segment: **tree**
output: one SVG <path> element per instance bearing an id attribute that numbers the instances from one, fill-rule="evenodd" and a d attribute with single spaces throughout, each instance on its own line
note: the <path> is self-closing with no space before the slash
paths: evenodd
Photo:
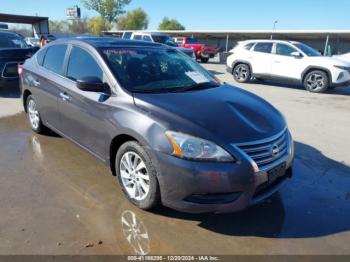
<path id="1" fill-rule="evenodd" d="M 175 19 L 169 19 L 168 17 L 164 17 L 162 21 L 159 25 L 158 29 L 161 30 L 185 30 L 185 28 L 180 22 Z"/>
<path id="2" fill-rule="evenodd" d="M 106 23 L 100 16 L 94 16 L 96 17 L 92 17 L 88 22 L 88 26 L 93 34 L 100 35 L 102 31 L 106 30 L 110 30 L 111 29 L 111 25 L 110 23 Z"/>
<path id="3" fill-rule="evenodd" d="M 64 33 L 68 31 L 68 23 L 65 21 L 53 20 L 49 20 L 49 24 L 50 32 L 57 33 Z"/>
<path id="4" fill-rule="evenodd" d="M 68 31 L 69 33 L 82 34 L 86 34 L 91 32 L 90 28 L 88 25 L 88 19 L 86 16 L 85 18 L 76 20 L 72 20 L 69 24 L 68 22 Z"/>
<path id="5" fill-rule="evenodd" d="M 85 7 L 90 10 L 94 10 L 98 12 L 104 21 L 111 23 L 116 20 L 121 15 L 125 13 L 124 8 L 127 5 L 132 1 L 130 0 L 81 0 Z"/>
<path id="6" fill-rule="evenodd" d="M 117 24 L 118 29 L 123 30 L 142 30 L 147 29 L 149 21 L 147 13 L 142 9 L 140 8 L 136 8 L 138 9 L 133 10 L 122 16 L 118 19 Z"/>

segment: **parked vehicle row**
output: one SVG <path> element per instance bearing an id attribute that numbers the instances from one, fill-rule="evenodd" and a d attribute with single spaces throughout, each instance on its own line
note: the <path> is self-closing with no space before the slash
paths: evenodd
<path id="1" fill-rule="evenodd" d="M 185 37 L 178 37 L 172 38 L 168 35 L 163 33 L 155 32 L 151 33 L 147 32 L 124 32 L 122 36 L 123 39 L 139 40 L 159 43 L 164 44 L 171 46 L 176 47 L 181 51 L 190 56 L 204 63 L 208 62 L 210 58 L 212 58 L 218 53 L 218 49 L 212 46 L 207 45 L 198 43 L 197 39 L 192 37 L 193 38 Z"/>
<path id="2" fill-rule="evenodd" d="M 174 39 L 175 41 L 180 47 L 193 49 L 195 53 L 197 59 L 204 63 L 208 62 L 210 58 L 212 58 L 217 54 L 218 50 L 218 49 L 212 46 L 204 44 L 199 43 L 197 39 L 192 37 L 193 38 L 187 37 L 175 37 Z"/>
<path id="3" fill-rule="evenodd" d="M 192 58 L 195 58 L 195 54 L 193 50 L 192 49 L 179 47 L 169 35 L 156 32 L 152 33 L 138 32 L 134 32 L 130 34 L 127 34 L 124 33 L 122 38 L 124 39 L 137 40 L 151 42 L 163 44 L 174 47 L 175 48 Z"/>
<path id="4" fill-rule="evenodd" d="M 250 81 L 253 77 L 259 79 L 282 79 L 288 81 L 294 81 L 303 84 L 306 90 L 318 93 L 323 92 L 330 88 L 349 85 L 350 81 L 350 63 L 342 60 L 338 57 L 330 57 L 322 56 L 319 52 L 308 46 L 302 43 L 293 41 L 267 40 L 248 40 L 239 42 L 235 48 L 230 51 L 231 55 L 227 59 L 227 71 L 232 74 L 237 82 L 245 83 Z"/>
<path id="5" fill-rule="evenodd" d="M 243 209 L 270 196 L 292 175 L 293 141 L 284 118 L 273 106 L 259 97 L 242 89 L 221 83 L 195 61 L 172 47 L 145 41 L 134 41 L 111 38 L 83 38 L 58 40 L 44 47 L 24 63 L 21 78 L 21 88 L 23 103 L 30 125 L 34 132 L 44 133 L 48 128 L 71 140 L 104 162 L 116 176 L 125 195 L 132 203 L 143 209 L 149 209 L 161 204 L 176 209 L 193 213 L 206 212 L 229 212 Z"/>

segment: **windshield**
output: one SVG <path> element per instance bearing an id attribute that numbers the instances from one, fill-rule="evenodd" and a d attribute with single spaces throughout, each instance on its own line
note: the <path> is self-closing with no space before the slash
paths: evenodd
<path id="1" fill-rule="evenodd" d="M 21 38 L 15 35 L 11 34 L 1 34 L 0 39 L 0 48 L 28 48 L 28 47 L 24 40 Z"/>
<path id="2" fill-rule="evenodd" d="M 161 35 L 152 35 L 152 37 L 155 42 L 164 44 L 168 41 L 170 40 L 171 41 L 170 37 L 169 36 Z"/>
<path id="3" fill-rule="evenodd" d="M 321 56 L 321 53 L 317 51 L 309 46 L 305 44 L 300 43 L 296 43 L 298 44 L 295 44 L 295 46 L 305 53 L 308 56 Z"/>
<path id="4" fill-rule="evenodd" d="M 189 90 L 195 87 L 206 88 L 217 86 L 218 82 L 203 68 L 197 63 L 181 52 L 174 49 L 152 48 L 130 48 L 126 49 L 114 48 L 104 48 L 100 51 L 108 64 L 119 83 L 125 88 L 133 92 L 177 92 Z"/>
<path id="5" fill-rule="evenodd" d="M 178 46 L 173 39 L 166 35 L 152 35 L 153 40 L 158 43 L 165 44 L 171 46 Z"/>

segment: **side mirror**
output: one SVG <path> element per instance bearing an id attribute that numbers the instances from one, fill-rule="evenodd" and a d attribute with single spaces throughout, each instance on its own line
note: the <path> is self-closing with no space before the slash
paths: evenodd
<path id="1" fill-rule="evenodd" d="M 90 92 L 104 92 L 105 90 L 105 86 L 104 84 L 99 78 L 95 77 L 84 77 L 84 78 L 77 80 L 77 88 L 83 91 Z"/>
<path id="2" fill-rule="evenodd" d="M 297 51 L 294 52 L 293 53 L 292 51 L 291 56 L 295 58 L 299 58 L 303 57 L 301 53 Z"/>

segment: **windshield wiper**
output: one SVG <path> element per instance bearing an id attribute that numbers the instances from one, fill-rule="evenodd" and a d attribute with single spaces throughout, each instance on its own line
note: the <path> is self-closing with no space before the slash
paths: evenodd
<path id="1" fill-rule="evenodd" d="M 219 84 L 212 82 L 205 82 L 201 83 L 197 83 L 189 86 L 184 87 L 175 91 L 180 92 L 184 92 L 188 91 L 199 90 L 209 88 L 214 88 L 220 86 Z"/>
<path id="2" fill-rule="evenodd" d="M 197 83 L 189 86 L 183 86 L 167 88 L 139 89 L 133 89 L 132 92 L 137 93 L 171 93 L 184 92 L 188 91 L 204 89 L 208 88 L 212 88 L 220 86 L 219 84 L 212 82 L 205 82 L 201 83 Z"/>

